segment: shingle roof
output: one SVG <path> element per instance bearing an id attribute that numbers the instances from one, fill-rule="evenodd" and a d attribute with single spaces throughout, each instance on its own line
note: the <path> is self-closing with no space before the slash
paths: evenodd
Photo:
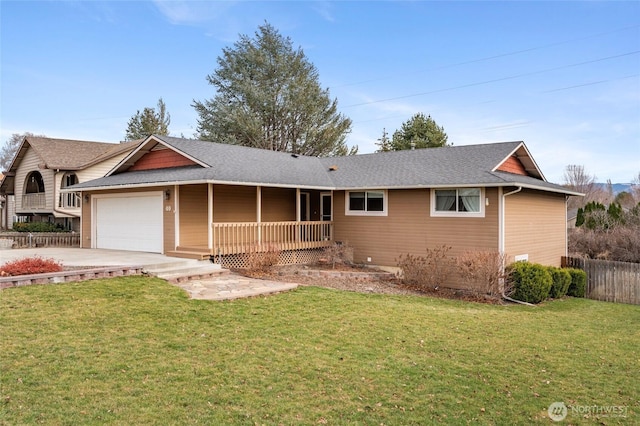
<path id="1" fill-rule="evenodd" d="M 14 174 L 29 148 L 33 150 L 46 168 L 73 171 L 80 170 L 116 155 L 130 151 L 142 140 L 120 143 L 110 143 L 51 138 L 45 137 L 28 136 L 24 139 L 12 161 L 8 171 L 12 172 L 4 179 L 0 179 L 0 192 L 12 193 L 14 184 Z"/>
<path id="2" fill-rule="evenodd" d="M 340 188 L 409 187 L 462 185 L 501 182 L 490 171 L 513 152 L 522 142 L 502 143 L 432 148 L 360 155 L 355 157 L 345 157 L 325 158 L 321 160 L 328 170 L 329 166 L 337 165 L 337 170 L 331 172 L 332 181 Z"/>
<path id="3" fill-rule="evenodd" d="M 451 186 L 497 186 L 522 185 L 556 192 L 571 193 L 565 188 L 536 178 L 503 172 L 492 172 L 494 168 L 521 146 L 523 142 L 509 142 L 479 145 L 458 146 L 339 157 L 317 158 L 246 147 L 162 136 L 154 136 L 141 144 L 160 141 L 166 146 L 194 159 L 208 167 L 195 166 L 171 169 L 150 170 L 118 173 L 127 168 L 124 164 L 110 176 L 76 185 L 72 189 L 101 188 L 115 186 L 137 186 L 172 183 L 201 182 L 295 187 L 324 189 L 405 188 Z"/>

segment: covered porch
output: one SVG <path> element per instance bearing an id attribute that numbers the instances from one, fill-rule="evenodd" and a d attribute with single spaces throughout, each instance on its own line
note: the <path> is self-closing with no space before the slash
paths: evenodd
<path id="1" fill-rule="evenodd" d="M 237 257 L 250 253 L 276 251 L 288 254 L 285 263 L 295 263 L 296 256 L 291 254 L 297 251 L 308 251 L 320 249 L 333 243 L 332 200 L 333 192 L 314 189 L 209 184 L 177 185 L 164 195 L 171 198 L 175 209 L 175 249 L 166 253 L 170 256 L 203 259 L 212 258 L 217 262 L 226 257 Z"/>

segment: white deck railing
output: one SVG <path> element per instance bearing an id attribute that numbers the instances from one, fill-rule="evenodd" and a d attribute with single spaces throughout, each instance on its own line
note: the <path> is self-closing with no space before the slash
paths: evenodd
<path id="1" fill-rule="evenodd" d="M 289 221 L 285 222 L 270 222 L 212 223 L 213 233 L 213 253 L 222 255 L 274 250 L 291 250 L 317 248 L 329 246 L 333 240 L 333 223 L 325 221 Z"/>
<path id="2" fill-rule="evenodd" d="M 81 200 L 80 193 L 74 192 L 68 193 L 60 193 L 59 198 L 58 207 L 64 209 L 79 209 L 81 206 Z"/>

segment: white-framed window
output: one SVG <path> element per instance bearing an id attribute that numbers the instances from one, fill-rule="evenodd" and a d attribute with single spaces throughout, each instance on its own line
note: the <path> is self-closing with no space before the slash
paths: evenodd
<path id="1" fill-rule="evenodd" d="M 387 203 L 388 195 L 386 190 L 365 190 L 361 191 L 346 191 L 345 210 L 345 215 L 379 216 L 387 216 Z"/>
<path id="2" fill-rule="evenodd" d="M 431 189 L 431 216 L 454 217 L 485 217 L 484 188 L 444 188 L 442 189 Z"/>

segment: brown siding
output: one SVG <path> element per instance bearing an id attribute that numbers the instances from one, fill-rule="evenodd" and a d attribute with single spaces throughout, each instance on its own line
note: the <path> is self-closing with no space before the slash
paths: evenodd
<path id="1" fill-rule="evenodd" d="M 206 184 L 200 185 L 191 185 L 181 186 L 179 190 L 179 231 L 180 238 L 179 245 L 183 247 L 208 247 L 208 188 Z"/>
<path id="2" fill-rule="evenodd" d="M 527 176 L 528 174 L 524 166 L 519 159 L 515 156 L 511 156 L 496 170 Z"/>
<path id="3" fill-rule="evenodd" d="M 255 187 L 241 186 L 214 185 L 214 222 L 256 222 L 256 204 L 257 196 Z"/>
<path id="4" fill-rule="evenodd" d="M 196 163 L 170 149 L 164 149 L 160 150 L 149 152 L 139 159 L 134 165 L 129 168 L 129 171 L 147 170 L 168 168 L 195 165 Z"/>
<path id="5" fill-rule="evenodd" d="M 162 191 L 170 190 L 171 194 L 170 200 L 163 200 L 164 207 L 163 212 L 163 227 L 164 241 L 163 252 L 171 251 L 175 249 L 175 203 L 174 189 L 171 185 L 164 187 L 143 188 L 123 190 L 111 190 L 95 192 L 93 194 L 122 194 L 139 192 Z M 85 202 L 84 199 L 86 195 L 92 196 L 91 192 L 84 192 L 82 195 L 81 241 L 80 246 L 83 248 L 91 248 L 91 229 L 92 225 L 91 206 L 92 202 Z"/>
<path id="6" fill-rule="evenodd" d="M 427 248 L 431 249 L 444 245 L 453 247 L 450 253 L 453 257 L 465 250 L 479 249 L 484 250 L 498 250 L 498 200 L 497 189 L 487 189 L 484 196 L 489 199 L 489 205 L 485 207 L 485 218 L 468 218 L 430 217 L 430 192 L 427 188 L 418 190 L 388 190 L 388 217 L 345 216 L 345 191 L 334 191 L 334 212 L 335 240 L 346 242 L 354 248 L 354 262 L 367 263 L 367 257 L 371 257 L 371 263 L 376 265 L 395 266 L 397 258 L 402 254 L 409 253 L 422 256 Z"/>
<path id="7" fill-rule="evenodd" d="M 262 222 L 269 222 L 292 221 L 296 219 L 296 189 L 278 188 L 262 188 L 262 204 L 261 208 L 262 214 Z"/>
<path id="8" fill-rule="evenodd" d="M 518 193 L 505 197 L 505 251 L 513 260 L 514 256 L 527 254 L 529 262 L 540 263 L 545 265 L 560 266 L 561 258 L 566 253 L 566 205 L 565 196 L 561 194 L 552 194 L 535 191 L 524 190 Z"/>

